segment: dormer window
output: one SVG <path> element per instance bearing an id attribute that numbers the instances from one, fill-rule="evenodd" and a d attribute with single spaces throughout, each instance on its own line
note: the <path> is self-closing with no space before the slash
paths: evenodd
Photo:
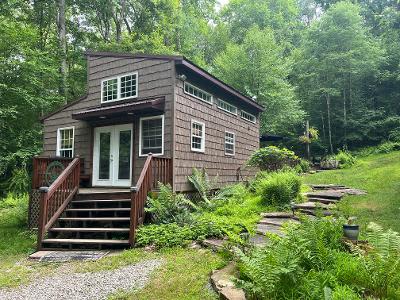
<path id="1" fill-rule="evenodd" d="M 138 73 L 137 72 L 129 74 L 126 74 L 112 78 L 107 79 L 102 81 L 101 86 L 102 90 L 101 91 L 101 103 L 105 103 L 122 100 L 130 98 L 134 98 L 137 97 L 138 85 Z"/>

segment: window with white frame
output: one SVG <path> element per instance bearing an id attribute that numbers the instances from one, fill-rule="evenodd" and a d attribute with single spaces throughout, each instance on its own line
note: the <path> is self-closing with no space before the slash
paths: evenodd
<path id="1" fill-rule="evenodd" d="M 256 123 L 256 117 L 253 115 L 249 113 L 242 110 L 241 113 L 241 118 L 250 122 L 255 123 Z"/>
<path id="2" fill-rule="evenodd" d="M 184 92 L 198 99 L 206 102 L 211 104 L 212 102 L 212 95 L 189 83 L 185 82 L 184 85 Z"/>
<path id="3" fill-rule="evenodd" d="M 159 116 L 151 117 L 145 117 L 140 119 L 140 132 L 139 155 L 144 156 L 150 153 L 157 155 L 163 155 L 164 151 L 164 114 Z"/>
<path id="4" fill-rule="evenodd" d="M 228 155 L 235 155 L 235 134 L 231 132 L 225 131 L 225 154 Z"/>
<path id="5" fill-rule="evenodd" d="M 59 128 L 57 131 L 57 146 L 56 155 L 59 156 L 68 158 L 72 158 L 74 155 L 74 127 L 69 127 L 65 128 Z"/>
<path id="6" fill-rule="evenodd" d="M 191 150 L 197 152 L 204 152 L 205 150 L 205 127 L 204 123 L 192 120 L 191 125 Z"/>
<path id="7" fill-rule="evenodd" d="M 108 79 L 102 81 L 102 85 L 101 102 L 104 103 L 137 97 L 138 85 L 138 74 L 136 71 L 135 73 L 127 74 Z"/>
<path id="8" fill-rule="evenodd" d="M 217 107 L 220 108 L 220 109 L 235 115 L 237 115 L 237 107 L 227 102 L 220 99 L 217 99 Z"/>

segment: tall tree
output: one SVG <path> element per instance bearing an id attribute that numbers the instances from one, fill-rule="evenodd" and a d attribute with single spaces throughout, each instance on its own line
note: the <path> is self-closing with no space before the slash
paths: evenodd
<path id="1" fill-rule="evenodd" d="M 67 56 L 66 33 L 66 23 L 65 19 L 66 7 L 65 0 L 57 0 L 58 8 L 57 20 L 58 36 L 59 49 L 60 67 L 60 77 L 59 92 L 64 98 L 65 104 L 67 101 Z"/>

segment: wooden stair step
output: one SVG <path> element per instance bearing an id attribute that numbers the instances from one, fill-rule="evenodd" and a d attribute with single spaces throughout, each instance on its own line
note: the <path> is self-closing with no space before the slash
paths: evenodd
<path id="1" fill-rule="evenodd" d="M 110 244 L 125 245 L 129 245 L 129 240 L 119 240 L 99 239 L 45 239 L 41 242 L 43 243 L 68 244 Z"/>
<path id="2" fill-rule="evenodd" d="M 54 227 L 56 228 L 52 228 L 48 231 L 57 232 L 129 232 L 129 228 L 100 228 L 82 227 L 84 228 L 78 227 L 64 227 L 66 228 L 60 227 Z"/>
<path id="3" fill-rule="evenodd" d="M 130 221 L 130 218 L 128 217 L 61 217 L 57 219 L 60 221 Z"/>
<path id="4" fill-rule="evenodd" d="M 97 202 L 102 203 L 111 202 L 115 203 L 120 202 L 131 202 L 131 199 L 117 199 L 119 200 L 111 199 L 92 199 L 94 200 L 89 199 L 87 200 L 74 200 L 70 202 L 73 203 L 95 203 Z"/>
<path id="5" fill-rule="evenodd" d="M 112 211 L 129 211 L 132 209 L 128 208 L 70 208 L 65 210 L 65 211 L 69 211 L 74 212 L 72 211 L 79 212 L 95 212 L 99 211 L 103 212 L 103 211 L 107 212 Z"/>

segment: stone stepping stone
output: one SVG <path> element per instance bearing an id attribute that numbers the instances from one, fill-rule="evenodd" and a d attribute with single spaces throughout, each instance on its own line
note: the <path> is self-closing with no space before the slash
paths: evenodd
<path id="1" fill-rule="evenodd" d="M 354 195 L 366 195 L 367 193 L 366 191 L 358 189 L 348 188 L 346 188 L 339 191 L 343 193 L 343 194 Z"/>
<path id="2" fill-rule="evenodd" d="M 334 215 L 334 213 L 328 210 L 324 210 L 320 211 L 309 209 L 299 209 L 298 211 L 301 213 L 308 214 L 306 215 L 312 216 L 316 216 L 318 214 L 322 214 L 324 216 L 330 216 Z"/>
<path id="3" fill-rule="evenodd" d="M 308 200 L 310 202 L 315 202 L 325 204 L 335 204 L 340 201 L 335 199 L 330 199 L 314 197 L 309 197 Z"/>
<path id="4" fill-rule="evenodd" d="M 330 199 L 335 199 L 340 200 L 343 196 L 344 193 L 343 192 L 335 191 L 331 191 L 327 190 L 329 191 L 320 191 L 305 193 L 306 196 L 309 197 L 325 198 Z"/>
<path id="5" fill-rule="evenodd" d="M 252 236 L 251 236 L 249 240 L 250 243 L 257 247 L 262 247 L 267 246 L 269 241 L 267 237 L 264 235 L 260 234 L 256 234 Z"/>
<path id="6" fill-rule="evenodd" d="M 276 218 L 268 217 L 270 218 L 265 218 L 260 220 L 259 223 L 260 224 L 272 225 L 277 226 L 281 226 L 285 223 L 289 222 L 300 223 L 299 221 L 291 218 Z"/>
<path id="7" fill-rule="evenodd" d="M 309 186 L 314 190 L 319 190 L 336 189 L 344 189 L 347 187 L 343 185 L 327 184 L 310 184 Z"/>
<path id="8" fill-rule="evenodd" d="M 271 233 L 276 234 L 279 236 L 284 236 L 284 233 L 281 231 L 280 226 L 269 225 L 263 224 L 257 224 L 256 231 L 259 235 L 260 234 L 266 235 L 266 233 Z"/>
<path id="9" fill-rule="evenodd" d="M 226 266 L 222 269 L 213 271 L 210 279 L 211 285 L 215 291 L 219 294 L 220 299 L 231 300 L 246 300 L 245 294 L 242 289 L 236 287 L 232 279 L 237 274 L 237 269 L 235 263 L 231 262 Z"/>
<path id="10" fill-rule="evenodd" d="M 335 205 L 333 204 L 326 204 L 315 202 L 306 202 L 304 203 L 294 204 L 292 205 L 293 209 L 324 209 L 326 210 L 335 207 Z"/>
<path id="11" fill-rule="evenodd" d="M 266 218 L 292 218 L 294 216 L 292 212 L 267 212 L 265 213 L 260 213 L 261 217 Z"/>
<path id="12" fill-rule="evenodd" d="M 218 250 L 223 249 L 224 245 L 224 243 L 227 241 L 224 239 L 215 239 L 209 238 L 211 239 L 206 239 L 202 241 L 202 245 L 206 247 L 210 248 L 214 250 Z"/>

